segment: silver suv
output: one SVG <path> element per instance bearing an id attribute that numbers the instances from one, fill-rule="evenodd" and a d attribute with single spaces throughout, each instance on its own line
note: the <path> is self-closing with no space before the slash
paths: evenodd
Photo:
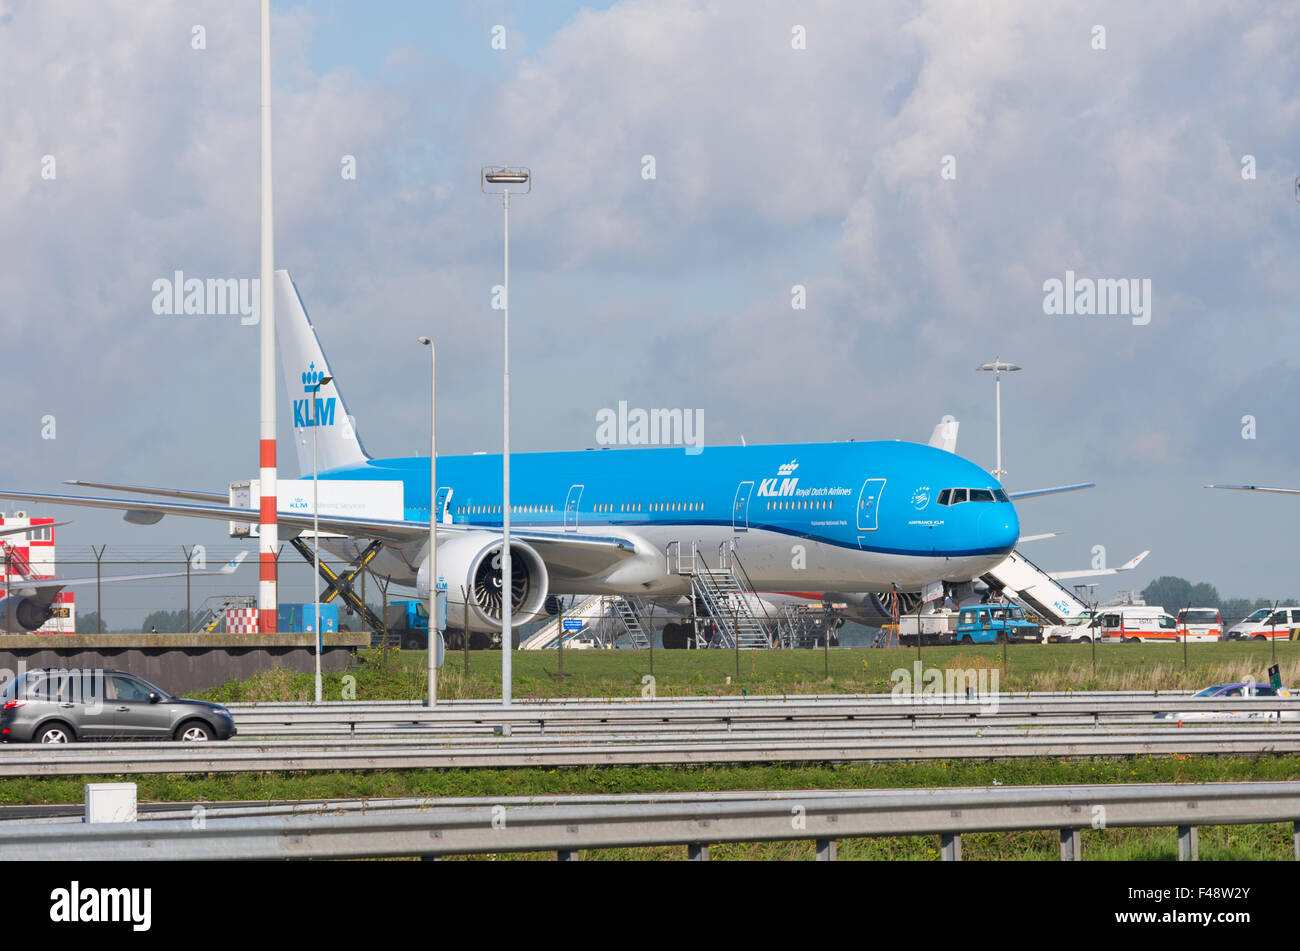
<path id="1" fill-rule="evenodd" d="M 156 686 L 128 672 L 116 670 L 48 668 L 25 673 L 0 690 L 0 740 L 33 741 L 43 743 L 65 743 L 83 740 L 131 738 L 203 741 L 231 738 L 236 732 L 231 713 L 219 704 L 173 697 Z"/>

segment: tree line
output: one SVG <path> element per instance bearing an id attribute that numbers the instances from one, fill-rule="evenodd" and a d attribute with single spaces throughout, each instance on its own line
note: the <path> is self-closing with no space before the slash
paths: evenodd
<path id="1" fill-rule="evenodd" d="M 1221 598 L 1214 585 L 1203 582 L 1194 584 L 1178 576 L 1163 576 L 1153 581 L 1141 591 L 1142 598 L 1149 605 L 1161 606 L 1170 614 L 1175 616 L 1186 607 L 1217 608 L 1224 620 L 1242 618 L 1261 608 L 1271 608 L 1274 604 L 1285 605 L 1298 603 L 1295 598 L 1281 599 L 1257 598 L 1253 600 L 1245 598 Z"/>

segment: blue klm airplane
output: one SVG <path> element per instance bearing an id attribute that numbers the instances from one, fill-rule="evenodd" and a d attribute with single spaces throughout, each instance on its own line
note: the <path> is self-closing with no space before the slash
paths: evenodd
<path id="1" fill-rule="evenodd" d="M 511 545 L 513 622 L 517 626 L 537 618 L 551 594 L 621 594 L 660 598 L 689 594 L 689 581 L 667 564 L 672 551 L 711 552 L 730 542 L 756 591 L 917 591 L 940 582 L 967 583 L 1004 561 L 1020 537 L 1014 498 L 1065 491 L 1082 485 L 1008 494 L 987 471 L 941 447 L 897 441 L 800 444 L 512 453 Z M 284 270 L 276 272 L 276 315 L 302 479 L 279 482 L 279 524 L 291 534 L 311 531 L 313 440 L 319 458 L 321 546 L 342 558 L 356 559 L 374 540 L 383 543 L 371 569 L 428 597 L 429 457 L 373 458 L 365 452 L 334 379 L 311 395 L 321 376 L 332 374 L 296 287 Z M 455 625 L 468 601 L 469 627 L 478 631 L 501 630 L 502 459 L 498 453 L 438 457 L 438 571 L 448 590 L 448 618 Z M 257 523 L 256 485 L 243 494 L 76 481 L 78 485 L 180 499 L 176 502 L 2 491 L 0 497 L 37 503 L 123 510 L 128 521 L 149 525 L 168 515 Z"/>

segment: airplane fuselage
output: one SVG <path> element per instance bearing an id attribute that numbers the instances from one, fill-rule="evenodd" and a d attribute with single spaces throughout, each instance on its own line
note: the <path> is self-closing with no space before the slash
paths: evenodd
<path id="1" fill-rule="evenodd" d="M 511 460 L 511 530 L 630 537 L 665 556 L 663 573 L 635 579 L 638 594 L 686 593 L 688 582 L 671 567 L 669 558 L 698 552 L 710 567 L 717 564 L 719 546 L 730 543 L 755 590 L 885 590 L 893 583 L 910 590 L 939 580 L 967 581 L 1003 561 L 1019 536 L 1018 518 L 1011 502 L 991 500 L 941 506 L 937 497 L 945 487 L 1001 491 L 986 471 L 951 453 L 915 443 L 893 441 L 751 446 L 512 453 Z M 499 532 L 503 524 L 501 455 L 478 454 L 438 457 L 438 523 Z M 405 519 L 424 522 L 430 511 L 429 457 L 386 458 L 320 473 L 320 479 L 401 482 Z M 400 584 L 414 584 L 428 542 L 388 545 L 374 568 Z M 626 593 L 627 581 L 551 577 L 553 593 Z M 342 557 L 353 557 L 366 543 L 364 539 L 326 539 L 322 545 Z"/>

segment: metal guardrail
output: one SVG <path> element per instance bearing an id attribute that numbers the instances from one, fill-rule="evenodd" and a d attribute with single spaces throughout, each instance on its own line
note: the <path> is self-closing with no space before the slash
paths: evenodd
<path id="1" fill-rule="evenodd" d="M 837 701 L 890 700 L 894 694 L 888 692 L 877 693 L 785 694 L 770 694 L 711 696 L 665 696 L 656 702 L 686 702 L 704 704 Z M 319 705 L 305 702 L 285 701 L 231 702 L 224 705 L 233 711 L 290 708 L 373 709 L 389 707 L 424 707 L 423 701 L 401 700 L 327 701 Z M 1086 698 L 1117 698 L 1132 697 L 1145 698 L 1190 696 L 1191 690 L 1072 691 L 1000 691 L 988 694 L 1003 699 L 1022 699 L 1063 697 Z M 620 697 L 513 698 L 511 707 L 536 707 L 565 706 L 579 704 L 638 704 L 646 702 L 641 696 Z M 499 699 L 439 699 L 438 708 L 480 707 L 501 709 L 503 705 Z"/>
<path id="2" fill-rule="evenodd" d="M 645 796 L 543 802 L 533 799 L 434 801 L 423 807 L 364 813 L 346 810 L 341 814 L 156 819 L 145 822 L 12 824 L 0 827 L 0 860 L 208 860 L 369 858 L 552 850 L 565 859 L 589 849 L 685 845 L 691 858 L 706 859 L 710 843 L 816 839 L 818 859 L 834 859 L 839 839 L 868 836 L 939 835 L 943 859 L 960 859 L 963 833 L 1044 829 L 1059 829 L 1062 859 L 1080 859 L 1080 829 L 1099 827 L 1178 826 L 1179 858 L 1196 858 L 1197 828 L 1209 825 L 1291 822 L 1296 854 L 1300 856 L 1300 782 L 1246 783 L 824 791 L 791 793 L 746 793 L 670 796 L 654 801 Z"/>
<path id="3" fill-rule="evenodd" d="M 313 728 L 313 732 L 375 732 L 374 727 L 423 728 L 450 733 L 470 730 L 533 729 L 540 731 L 574 729 L 611 730 L 636 724 L 669 724 L 681 727 L 710 724 L 746 724 L 872 720 L 976 719 L 987 722 L 1027 722 L 1059 718 L 1089 719 L 1096 724 L 1164 714 L 1230 712 L 1300 721 L 1300 698 L 1189 699 L 1184 696 L 1103 698 L 1076 695 L 1027 699 L 1011 698 L 883 697 L 804 700 L 785 698 L 708 700 L 683 699 L 498 705 L 480 703 L 430 708 L 417 704 L 372 706 L 294 705 L 232 709 L 242 738 L 279 735 Z"/>
<path id="4" fill-rule="evenodd" d="M 857 731 L 821 731 L 794 727 L 762 734 L 727 733 L 716 729 L 683 735 L 568 734 L 552 736 L 486 736 L 449 738 L 285 740 L 250 743 L 104 743 L 37 746 L 11 744 L 0 750 L 0 776 L 120 774 L 368 769 L 557 767 L 561 766 L 811 762 L 855 762 L 940 759 L 1200 754 L 1300 753 L 1300 730 L 1277 724 L 1242 723 L 1203 729 L 1151 728 L 1084 728 L 1015 730 L 963 729 L 955 736 L 947 731 L 863 728 Z"/>

